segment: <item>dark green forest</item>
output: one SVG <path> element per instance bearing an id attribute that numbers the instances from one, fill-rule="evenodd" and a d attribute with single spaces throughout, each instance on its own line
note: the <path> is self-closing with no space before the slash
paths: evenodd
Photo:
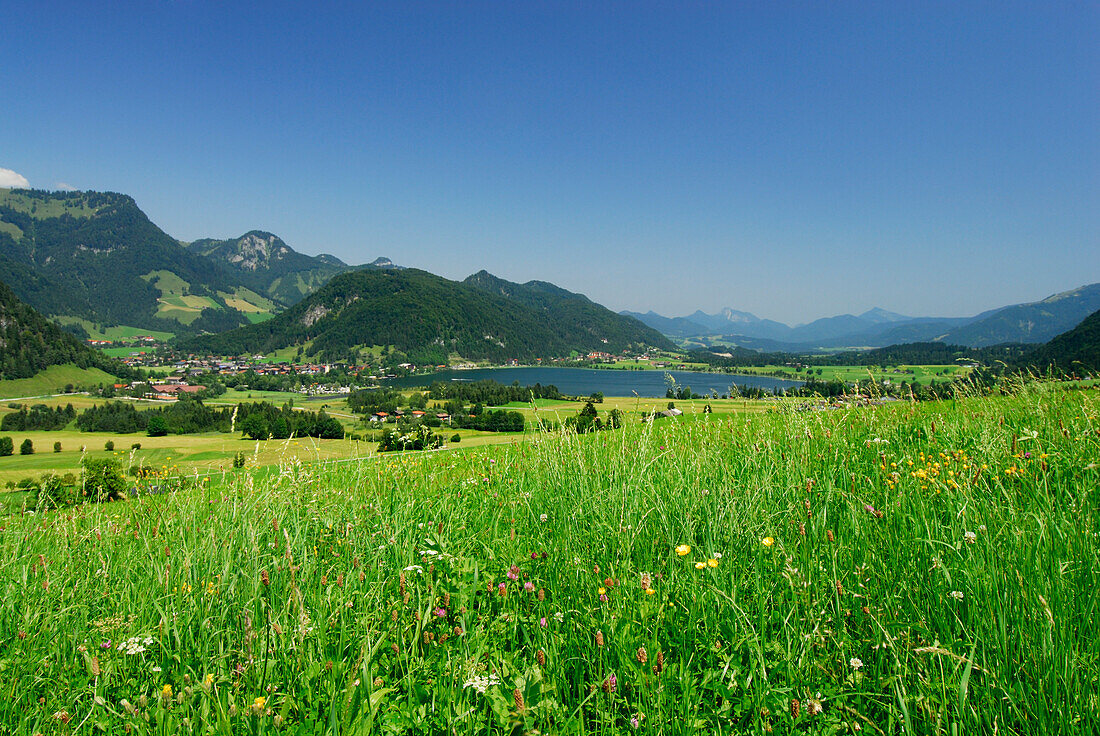
<path id="1" fill-rule="evenodd" d="M 115 376 L 129 378 L 137 377 L 137 373 L 120 362 L 82 344 L 75 338 L 19 300 L 5 283 L 0 282 L 0 380 L 29 378 L 52 365 L 74 364 L 82 368 L 98 368 Z"/>

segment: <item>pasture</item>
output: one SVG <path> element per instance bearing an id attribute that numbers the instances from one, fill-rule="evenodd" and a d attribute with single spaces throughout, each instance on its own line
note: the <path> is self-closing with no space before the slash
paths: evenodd
<path id="1" fill-rule="evenodd" d="M 5 683 L 0 691 L 0 733 L 388 733 L 596 733 L 1080 733 L 1092 730 L 1100 689 L 1100 555 L 1098 507 L 1100 404 L 1096 392 L 1022 388 L 1013 396 L 829 411 L 713 414 L 585 435 L 536 435 L 509 445 L 328 463 L 285 462 L 278 470 L 184 482 L 171 494 L 6 518 L 0 540 L 0 625 Z"/>

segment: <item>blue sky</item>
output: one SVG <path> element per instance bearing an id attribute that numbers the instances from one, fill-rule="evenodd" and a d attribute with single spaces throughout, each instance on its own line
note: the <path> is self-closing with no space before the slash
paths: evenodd
<path id="1" fill-rule="evenodd" d="M 52 2 L 7 4 L 0 56 L 0 164 L 40 188 L 70 187 L 130 193 L 156 223 L 178 239 L 237 236 L 251 229 L 270 230 L 304 253 L 330 252 L 353 264 L 380 256 L 456 279 L 483 268 L 511 280 L 544 279 L 585 294 L 611 308 L 678 314 L 731 307 L 792 323 L 877 306 L 912 315 L 963 315 L 1100 281 L 1100 10 L 1096 3 L 939 2 L 447 3 Z"/>

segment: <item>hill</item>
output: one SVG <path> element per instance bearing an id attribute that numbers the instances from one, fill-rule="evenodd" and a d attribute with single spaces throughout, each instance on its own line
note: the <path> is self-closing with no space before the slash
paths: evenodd
<path id="1" fill-rule="evenodd" d="M 1055 337 L 1046 344 L 1023 356 L 1023 362 L 1041 368 L 1053 365 L 1063 370 L 1074 372 L 1084 369 L 1088 371 L 1100 371 L 1100 310 L 1090 315 L 1073 329 Z"/>
<path id="2" fill-rule="evenodd" d="M 483 270 L 466 278 L 463 283 L 516 302 L 547 315 L 556 323 L 567 325 L 574 330 L 583 331 L 597 342 L 586 343 L 596 350 L 610 351 L 609 345 L 615 345 L 617 349 L 630 344 L 646 344 L 670 350 L 675 347 L 664 335 L 638 321 L 615 313 L 592 301 L 582 294 L 571 292 L 548 282 L 533 280 L 522 284 L 506 281 Z"/>
<path id="3" fill-rule="evenodd" d="M 453 355 L 473 359 L 507 360 L 569 355 L 571 351 L 620 350 L 634 343 L 645 343 L 649 338 L 662 347 L 671 343 L 635 321 L 621 318 L 579 296 L 549 284 L 526 285 L 510 294 L 497 293 L 472 283 L 456 282 L 416 269 L 369 268 L 339 274 L 316 292 L 271 320 L 218 335 L 203 336 L 186 342 L 182 347 L 193 351 L 226 354 L 269 352 L 298 344 L 308 354 L 331 359 L 356 358 L 360 347 L 391 346 L 406 354 L 413 363 L 446 363 Z M 614 319 L 597 320 L 601 309 Z"/>
<path id="4" fill-rule="evenodd" d="M 82 344 L 75 338 L 19 300 L 7 285 L 0 281 L 0 381 L 32 378 L 53 366 L 69 365 L 81 369 L 95 369 L 117 376 L 130 376 L 134 373 L 126 366 Z"/>

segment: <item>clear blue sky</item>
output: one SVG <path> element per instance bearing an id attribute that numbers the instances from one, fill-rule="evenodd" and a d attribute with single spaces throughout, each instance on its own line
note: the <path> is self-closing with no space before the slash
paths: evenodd
<path id="1" fill-rule="evenodd" d="M 0 51 L 0 164 L 40 188 L 70 187 L 130 193 L 155 222 L 176 238 L 230 237 L 252 229 L 270 230 L 304 253 L 328 252 L 357 264 L 381 255 L 455 279 L 483 268 L 511 280 L 544 279 L 583 293 L 611 308 L 678 314 L 731 307 L 792 323 L 877 306 L 912 315 L 965 315 L 1100 280 L 1100 6 L 1093 2 L 713 2 L 325 3 L 176 0 L 50 2 L 5 3 Z"/>

